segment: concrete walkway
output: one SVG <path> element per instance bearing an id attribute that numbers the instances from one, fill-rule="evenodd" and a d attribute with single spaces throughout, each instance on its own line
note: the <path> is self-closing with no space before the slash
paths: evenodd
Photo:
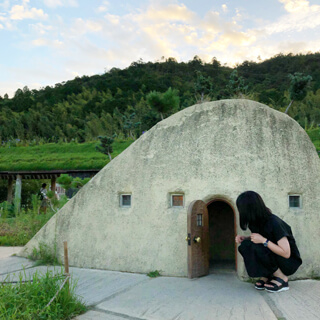
<path id="1" fill-rule="evenodd" d="M 11 256 L 16 254 L 24 247 L 0 247 L 0 260 Z"/>
<path id="2" fill-rule="evenodd" d="M 240 281 L 234 272 L 214 273 L 202 278 L 191 280 L 185 278 L 163 277 L 151 279 L 144 275 L 90 269 L 70 268 L 73 280 L 78 280 L 76 292 L 87 305 L 91 306 L 91 310 L 85 314 L 76 318 L 78 320 L 122 320 L 126 319 L 137 320 L 187 320 L 196 319 L 203 320 L 222 319 L 275 320 L 279 319 L 294 320 L 302 319 L 313 320 L 320 319 L 320 281 L 312 280 L 294 281 L 290 282 L 290 291 L 278 293 L 261 292 L 254 289 L 252 284 Z M 24 266 L 27 277 L 35 272 L 60 271 L 62 267 L 46 267 L 42 266 L 34 267 L 32 262 L 26 259 L 15 257 L 3 257 L 1 253 L 2 249 L 0 246 L 0 281 L 9 276 L 11 280 L 17 277 L 20 269 Z"/>

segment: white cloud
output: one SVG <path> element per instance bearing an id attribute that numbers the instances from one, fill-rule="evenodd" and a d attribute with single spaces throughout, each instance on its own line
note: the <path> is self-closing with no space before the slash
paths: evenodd
<path id="1" fill-rule="evenodd" d="M 305 4 L 305 5 L 300 4 L 300 8 L 299 6 L 300 1 L 303 3 L 307 2 L 308 5 L 309 3 L 308 1 L 300 0 L 280 0 L 278 1 L 285 2 L 288 4 L 293 5 L 293 2 L 298 2 L 297 5 L 300 9 L 291 11 L 287 14 L 281 17 L 275 22 L 268 25 L 264 28 L 268 34 L 280 33 L 292 31 L 299 32 L 309 29 L 313 29 L 320 26 L 320 5 L 314 5 L 310 6 Z"/>
<path id="2" fill-rule="evenodd" d="M 94 32 L 98 32 L 102 30 L 102 27 L 100 23 L 99 22 L 91 21 L 90 20 L 85 23 L 85 28 L 86 26 L 87 30 Z"/>
<path id="3" fill-rule="evenodd" d="M 182 4 L 172 4 L 160 6 L 158 3 L 153 6 L 150 6 L 144 10 L 140 10 L 124 16 L 116 16 L 109 14 L 105 15 L 105 22 L 102 33 L 112 44 L 110 50 L 115 50 L 119 47 L 130 48 L 128 55 L 128 50 L 124 50 L 111 58 L 117 60 L 125 56 L 130 56 L 132 62 L 135 53 L 138 58 L 142 57 L 153 60 L 162 56 L 169 57 L 174 57 L 178 59 L 191 59 L 194 55 L 205 56 L 211 56 L 218 55 L 217 52 L 222 51 L 224 56 L 226 50 L 240 46 L 247 47 L 256 41 L 256 36 L 253 31 L 247 32 L 240 27 L 235 21 L 229 22 L 222 19 L 217 11 L 210 11 L 202 18 Z M 118 28 L 112 28 L 115 23 Z"/>
<path id="4" fill-rule="evenodd" d="M 309 1 L 305 0 L 279 0 L 281 4 L 282 3 L 283 3 L 286 10 L 287 11 L 291 13 L 294 12 L 300 12 L 306 10 L 308 10 L 309 6 Z"/>
<path id="5" fill-rule="evenodd" d="M 120 20 L 120 17 L 116 15 L 108 14 L 104 16 L 106 20 L 112 24 L 116 25 L 119 24 Z"/>
<path id="6" fill-rule="evenodd" d="M 3 10 L 7 10 L 10 6 L 10 0 L 7 0 L 3 1 L 0 3 L 0 7 L 4 8 L 3 9 Z"/>
<path id="7" fill-rule="evenodd" d="M 47 46 L 57 48 L 61 47 L 63 44 L 63 42 L 59 40 L 52 40 L 44 38 L 39 38 L 32 41 L 32 43 L 33 45 L 38 47 L 43 46 Z"/>
<path id="8" fill-rule="evenodd" d="M 31 8 L 30 10 L 22 5 L 14 5 L 10 11 L 10 18 L 13 20 L 33 19 L 45 19 L 49 16 L 48 15 L 44 13 L 42 9 Z"/>
<path id="9" fill-rule="evenodd" d="M 43 25 L 42 23 L 39 23 L 35 24 L 30 24 L 30 27 L 37 33 L 43 35 L 47 33 L 49 32 L 47 31 L 52 31 L 54 29 L 53 26 L 49 25 Z"/>
<path id="10" fill-rule="evenodd" d="M 225 12 L 229 11 L 228 10 L 228 8 L 226 4 L 223 4 L 222 6 L 222 10 Z"/>
<path id="11" fill-rule="evenodd" d="M 97 21 L 91 20 L 84 20 L 80 18 L 79 18 L 77 19 L 76 19 L 73 25 L 70 29 L 69 36 L 71 36 L 77 38 L 85 34 L 93 32 L 98 32 L 102 30 L 103 28 L 102 23 Z"/>
<path id="12" fill-rule="evenodd" d="M 1 23 L 0 25 L 0 29 L 4 29 L 4 27 Z"/>
<path id="13" fill-rule="evenodd" d="M 77 0 L 68 0 L 64 2 L 67 6 L 72 7 L 78 7 L 79 5 Z"/>
<path id="14" fill-rule="evenodd" d="M 63 44 L 63 42 L 59 40 L 56 39 L 55 41 L 54 39 L 52 43 L 54 47 L 61 47 Z"/>
<path id="15" fill-rule="evenodd" d="M 158 7 L 149 7 L 145 13 L 137 14 L 135 16 L 136 19 L 142 21 L 151 21 L 154 23 L 158 23 L 162 21 L 185 21 L 183 22 L 191 21 L 195 17 L 195 13 L 191 11 L 183 4 L 179 5 L 180 4 L 171 4 L 164 7 L 156 6 Z"/>
<path id="16" fill-rule="evenodd" d="M 73 78 L 78 77 L 80 76 L 79 72 L 70 70 L 71 69 L 66 69 L 67 73 L 71 74 Z"/>
<path id="17" fill-rule="evenodd" d="M 57 6 L 62 6 L 63 4 L 61 0 L 44 0 L 44 4 L 49 7 L 52 8 L 59 7 Z"/>
<path id="18" fill-rule="evenodd" d="M 76 0 L 44 0 L 44 3 L 47 7 L 54 8 L 61 6 L 70 7 L 78 7 L 78 1 Z"/>
<path id="19" fill-rule="evenodd" d="M 36 39 L 32 41 L 32 44 L 36 46 L 45 46 L 49 43 L 48 42 L 47 40 L 43 38 L 38 38 L 40 39 Z"/>
<path id="20" fill-rule="evenodd" d="M 110 5 L 109 1 L 103 1 L 101 5 L 98 7 L 97 11 L 100 12 L 104 12 L 108 11 L 109 5 Z"/>

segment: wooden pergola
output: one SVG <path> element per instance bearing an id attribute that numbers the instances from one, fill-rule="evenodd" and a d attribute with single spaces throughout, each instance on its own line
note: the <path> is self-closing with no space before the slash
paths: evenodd
<path id="1" fill-rule="evenodd" d="M 31 180 L 51 180 L 51 190 L 56 190 L 56 179 L 62 174 L 67 174 L 73 177 L 78 177 L 83 178 L 92 177 L 101 170 L 99 169 L 88 169 L 86 170 L 62 170 L 40 171 L 42 170 L 34 171 L 0 171 L 0 179 L 4 180 L 8 180 L 8 190 L 7 201 L 12 204 L 13 196 L 13 187 L 14 181 L 16 182 L 15 189 L 15 203 L 20 207 L 21 200 L 22 180 L 26 179 Z"/>

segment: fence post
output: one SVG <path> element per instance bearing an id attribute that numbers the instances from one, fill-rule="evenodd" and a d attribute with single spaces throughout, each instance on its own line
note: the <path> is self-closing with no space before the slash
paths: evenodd
<path id="1" fill-rule="evenodd" d="M 68 256 L 68 252 L 67 241 L 62 242 L 64 243 L 64 259 L 65 275 L 68 276 L 69 276 L 69 267 Z M 70 293 L 69 288 L 69 279 L 68 279 L 66 284 L 68 289 L 69 294 Z"/>

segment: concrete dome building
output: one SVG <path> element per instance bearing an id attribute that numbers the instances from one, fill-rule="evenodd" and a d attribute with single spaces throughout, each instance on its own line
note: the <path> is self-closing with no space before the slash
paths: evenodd
<path id="1" fill-rule="evenodd" d="M 253 190 L 259 193 L 273 213 L 284 219 L 291 226 L 304 262 L 294 277 L 307 277 L 320 274 L 319 229 L 320 207 L 319 199 L 320 189 L 320 175 L 319 156 L 305 131 L 290 117 L 259 103 L 247 100 L 223 100 L 191 106 L 162 121 L 144 134 L 121 154 L 104 167 L 95 177 L 46 224 L 26 246 L 21 254 L 26 256 L 42 242 L 53 248 L 56 243 L 58 257 L 63 253 L 63 241 L 68 240 L 69 262 L 73 266 L 142 273 L 158 270 L 164 275 L 197 277 L 208 273 L 210 268 L 227 263 L 237 270 L 240 277 L 246 276 L 243 260 L 237 251 L 234 239 L 236 234 L 243 234 L 239 225 L 239 215 L 235 203 L 239 194 L 247 190 Z"/>

